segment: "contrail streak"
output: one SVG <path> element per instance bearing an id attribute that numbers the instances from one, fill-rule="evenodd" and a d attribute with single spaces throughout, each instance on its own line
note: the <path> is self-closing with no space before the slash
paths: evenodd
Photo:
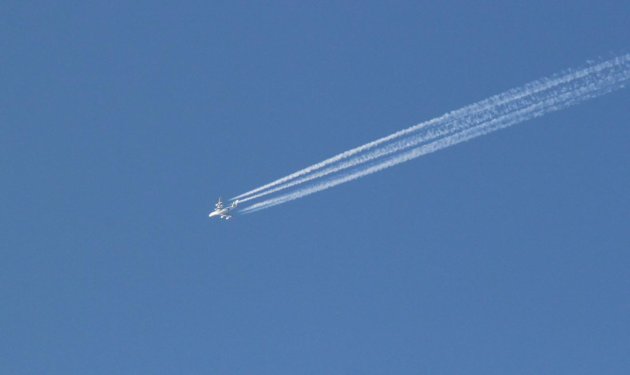
<path id="1" fill-rule="evenodd" d="M 343 153 L 247 193 L 241 195 L 242 202 L 251 200 L 292 187 L 298 186 L 298 190 L 246 207 L 243 212 L 249 213 L 293 200 L 381 170 L 415 158 L 521 122 L 559 110 L 622 87 L 630 77 L 630 53 L 598 64 L 550 78 L 536 81 L 420 124 Z M 305 185 L 302 189 L 297 185 Z"/>
<path id="2" fill-rule="evenodd" d="M 479 102 L 448 113 L 437 118 L 421 123 L 366 144 L 344 152 L 318 163 L 233 198 L 244 202 L 264 196 L 353 166 L 355 164 L 346 162 L 340 165 L 335 164 L 377 147 L 420 131 L 443 126 L 464 118 L 469 122 L 476 121 L 481 122 L 494 115 L 501 105 L 518 104 L 519 100 L 531 100 L 533 95 L 594 73 L 611 68 L 611 64 L 618 63 L 613 60 L 609 61 L 584 69 L 534 81 L 518 88 L 512 89 Z M 426 140 L 431 139 L 432 133 L 428 130 Z M 312 173 L 321 169 L 325 170 L 312 175 Z"/>
<path id="3" fill-rule="evenodd" d="M 549 80 L 539 85 L 530 84 L 526 93 L 521 89 L 512 90 L 512 92 L 495 96 L 495 100 L 486 100 L 412 127 L 383 138 L 367 145 L 374 145 L 379 142 L 386 144 L 383 140 L 387 140 L 394 143 L 381 147 L 371 147 L 373 151 L 358 152 L 355 156 L 346 158 L 336 162 L 330 162 L 327 168 L 316 168 L 320 163 L 293 174 L 292 176 L 302 173 L 304 177 L 289 179 L 290 175 L 285 178 L 286 182 L 258 193 L 239 199 L 242 203 L 268 195 L 324 176 L 332 174 L 399 151 L 401 148 L 414 146 L 443 136 L 464 127 L 468 127 L 485 122 L 504 113 L 517 110 L 526 106 L 533 101 L 541 101 L 543 97 L 550 95 L 557 95 L 558 91 L 568 86 L 556 87 L 561 84 L 566 84 L 569 79 L 576 79 L 582 77 L 578 74 L 574 77 L 561 77 L 553 80 Z M 353 150 L 367 150 L 367 146 L 362 146 Z M 594 67 L 595 72 L 605 67 Z M 403 139 L 394 142 L 395 139 Z"/>

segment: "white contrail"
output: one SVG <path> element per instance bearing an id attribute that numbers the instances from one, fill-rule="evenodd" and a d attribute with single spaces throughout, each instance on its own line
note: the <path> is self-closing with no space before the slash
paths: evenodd
<path id="1" fill-rule="evenodd" d="M 514 110 L 532 100 L 534 96 L 556 87 L 598 72 L 604 71 L 620 63 L 616 59 L 625 59 L 621 57 L 579 70 L 535 81 L 525 85 L 491 97 L 487 99 L 451 112 L 439 117 L 419 124 L 342 153 L 250 191 L 233 198 L 243 202 L 255 199 L 345 169 L 353 167 L 357 164 L 347 160 L 360 154 L 417 132 L 424 131 L 424 136 L 416 138 L 416 142 L 428 141 L 443 134 L 430 129 L 440 128 L 455 122 L 460 122 L 465 118 L 468 123 L 479 123 L 510 109 Z M 370 159 L 374 155 L 380 156 L 380 151 L 366 158 Z M 312 173 L 319 170 L 323 170 L 317 173 Z"/>
<path id="2" fill-rule="evenodd" d="M 431 120 L 423 124 L 427 124 L 423 128 L 412 133 L 406 137 L 402 136 L 397 137 L 398 141 L 388 143 L 380 147 L 376 147 L 371 151 L 367 151 L 333 164 L 318 171 L 314 171 L 303 176 L 292 180 L 239 200 L 242 203 L 302 184 L 309 181 L 355 167 L 359 165 L 400 151 L 447 135 L 457 131 L 462 128 L 468 128 L 485 122 L 506 113 L 514 112 L 529 105 L 530 103 L 543 101 L 545 97 L 558 95 L 561 91 L 571 88 L 564 82 L 565 86 L 554 87 L 543 89 L 539 87 L 532 90 L 526 96 L 521 93 L 510 98 L 507 97 L 499 102 L 462 114 L 455 114 L 456 111 L 448 115 L 443 116 L 436 120 Z"/>
<path id="3" fill-rule="evenodd" d="M 384 169 L 403 162 L 517 123 L 543 115 L 549 112 L 556 111 L 622 87 L 630 77 L 630 53 L 620 57 L 548 80 L 535 81 L 544 82 L 556 81 L 555 85 L 549 85 L 544 89 L 535 90 L 536 83 L 527 85 L 520 89 L 512 90 L 504 94 L 504 98 L 510 93 L 524 92 L 526 86 L 531 90 L 516 101 L 504 100 L 481 110 L 470 111 L 447 123 L 439 124 L 438 129 L 417 135 L 410 135 L 397 142 L 377 148 L 371 152 L 351 159 L 341 164 L 295 182 L 292 186 L 350 168 L 354 168 L 351 172 L 338 173 L 323 181 L 284 195 L 258 203 L 244 209 L 243 212 L 252 212 L 290 201 Z M 290 186 L 285 186 L 276 190 L 282 190 Z M 438 124 L 432 120 L 426 123 Z"/>

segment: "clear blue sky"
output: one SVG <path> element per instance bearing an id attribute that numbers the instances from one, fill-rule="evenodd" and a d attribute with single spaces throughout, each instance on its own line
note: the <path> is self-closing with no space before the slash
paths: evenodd
<path id="1" fill-rule="evenodd" d="M 494 94 L 592 59 L 627 52 L 630 38 L 630 6 L 627 1 L 529 1 L 518 6 L 495 1 L 391 2 L 311 2 L 163 1 L 49 2 L 3 1 L 0 12 L 0 238 L 0 373 L 5 374 L 601 374 L 630 374 L 630 126 L 630 90 L 626 89 L 405 164 L 313 196 L 229 222 L 210 222 L 206 216 L 217 196 L 231 197 L 339 152 Z"/>

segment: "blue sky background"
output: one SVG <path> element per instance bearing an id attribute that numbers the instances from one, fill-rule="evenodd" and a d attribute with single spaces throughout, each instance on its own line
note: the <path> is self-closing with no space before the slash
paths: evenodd
<path id="1" fill-rule="evenodd" d="M 210 222 L 206 215 L 218 196 L 231 197 L 339 152 L 524 83 L 597 58 L 627 52 L 630 31 L 630 7 L 626 1 L 529 1 L 520 5 L 502 2 L 306 2 L 166 1 L 48 2 L 4 1 L 0 7 L 0 235 L 0 374 L 435 374 L 630 373 L 630 153 L 629 89 L 501 131 L 313 196 L 228 222 Z"/>

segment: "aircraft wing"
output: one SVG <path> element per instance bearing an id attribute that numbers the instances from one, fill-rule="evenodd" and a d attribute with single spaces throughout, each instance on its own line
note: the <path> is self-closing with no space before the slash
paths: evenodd
<path id="1" fill-rule="evenodd" d="M 223 208 L 223 204 L 221 200 L 219 198 L 219 201 L 215 204 L 215 208 L 217 209 L 221 209 Z"/>

